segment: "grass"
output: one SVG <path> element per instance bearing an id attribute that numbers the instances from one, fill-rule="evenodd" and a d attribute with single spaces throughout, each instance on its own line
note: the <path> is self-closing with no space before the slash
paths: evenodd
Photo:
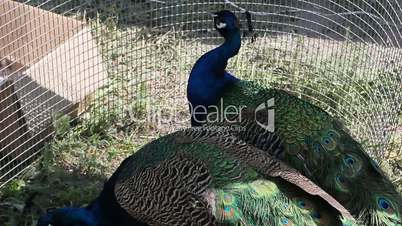
<path id="1" fill-rule="evenodd" d="M 64 206 L 79 206 L 84 205 L 97 196 L 103 184 L 124 158 L 135 152 L 145 143 L 159 136 L 183 127 L 188 126 L 188 118 L 185 91 L 186 80 L 194 62 L 202 53 L 218 44 L 220 40 L 201 38 L 195 39 L 175 30 L 156 31 L 145 27 L 121 26 L 118 18 L 99 15 L 88 20 L 106 64 L 108 75 L 108 82 L 103 88 L 88 97 L 80 107 L 82 114 L 77 120 L 61 115 L 56 115 L 54 125 L 56 131 L 54 140 L 44 148 L 42 159 L 27 170 L 21 178 L 12 182 L 0 191 L 0 221 L 6 225 L 34 225 L 37 218 L 46 208 Z M 240 53 L 229 62 L 228 69 L 241 78 L 259 81 L 263 85 L 273 86 L 288 90 L 300 97 L 313 102 L 332 114 L 343 119 L 353 135 L 364 144 L 373 156 L 380 160 L 381 165 L 402 192 L 402 166 L 401 131 L 395 134 L 386 148 L 380 149 L 375 145 L 386 139 L 378 135 L 384 128 L 375 126 L 379 119 L 384 118 L 382 113 L 394 106 L 392 96 L 385 94 L 398 92 L 398 71 L 390 71 L 389 68 L 398 68 L 395 62 L 381 65 L 376 64 L 379 58 L 392 59 L 392 55 L 377 55 L 388 50 L 373 46 L 364 46 L 356 43 L 325 41 L 291 35 L 275 37 L 259 38 L 253 43 L 246 40 Z"/>

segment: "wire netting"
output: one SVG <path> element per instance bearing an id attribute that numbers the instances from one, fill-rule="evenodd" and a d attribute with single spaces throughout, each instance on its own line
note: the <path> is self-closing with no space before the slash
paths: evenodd
<path id="1" fill-rule="evenodd" d="M 228 70 L 240 78 L 256 81 L 290 91 L 299 97 L 314 103 L 342 120 L 350 131 L 375 158 L 391 158 L 402 152 L 401 136 L 402 70 L 402 4 L 396 0 L 315 0 L 311 1 L 295 0 L 259 0 L 249 1 L 227 0 L 43 0 L 2 0 L 0 7 L 0 187 L 19 175 L 40 156 L 41 149 L 54 134 L 58 119 L 64 115 L 69 115 L 69 120 L 88 120 L 94 127 L 109 125 L 107 121 L 117 122 L 120 128 L 134 124 L 142 128 L 154 128 L 139 134 L 146 139 L 190 125 L 185 93 L 187 79 L 193 64 L 202 54 L 218 45 L 222 40 L 214 30 L 210 13 L 222 9 L 228 9 L 236 12 L 242 22 L 245 35 L 241 51 L 229 63 Z M 247 34 L 245 10 L 251 12 L 254 34 Z"/>

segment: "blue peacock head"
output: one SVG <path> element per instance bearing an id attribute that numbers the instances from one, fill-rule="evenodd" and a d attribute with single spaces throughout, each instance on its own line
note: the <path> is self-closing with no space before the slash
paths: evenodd
<path id="1" fill-rule="evenodd" d="M 48 210 L 47 213 L 40 217 L 38 221 L 37 226 L 98 226 L 98 223 L 96 219 L 90 211 L 84 208 L 59 208 L 57 209 Z"/>
<path id="2" fill-rule="evenodd" d="M 240 25 L 239 21 L 235 15 L 235 14 L 227 10 L 223 10 L 212 14 L 214 17 L 214 24 L 215 28 L 225 39 L 229 37 L 233 34 L 240 31 Z"/>

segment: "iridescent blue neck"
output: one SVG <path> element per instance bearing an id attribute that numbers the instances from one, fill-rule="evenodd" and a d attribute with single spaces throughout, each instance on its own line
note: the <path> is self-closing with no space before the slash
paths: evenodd
<path id="1" fill-rule="evenodd" d="M 216 48 L 206 53 L 198 59 L 194 66 L 190 75 L 189 81 L 190 83 L 192 79 L 196 79 L 200 77 L 203 79 L 206 77 L 211 77 L 223 75 L 223 71 L 226 69 L 227 63 L 229 59 L 237 54 L 241 46 L 241 35 L 238 30 L 231 35 L 226 38 L 223 44 Z M 209 72 L 208 74 L 204 74 L 201 72 Z"/>
<path id="2" fill-rule="evenodd" d="M 187 90 L 187 97 L 191 107 L 190 111 L 197 106 L 201 106 L 206 107 L 217 104 L 219 100 L 222 96 L 225 89 L 229 86 L 239 80 L 225 70 L 229 59 L 237 54 L 241 46 L 241 36 L 240 31 L 235 31 L 225 39 L 224 43 L 218 47 L 208 52 L 199 58 L 193 67 L 188 81 Z M 193 118 L 194 114 L 192 114 L 192 126 L 199 125 L 199 123 L 195 123 L 195 118 Z"/>
<path id="3" fill-rule="evenodd" d="M 241 36 L 240 31 L 236 31 L 238 32 L 234 32 L 233 34 L 226 38 L 225 39 L 224 43 L 213 51 L 214 52 L 217 54 L 220 59 L 220 60 L 224 60 L 227 62 L 229 58 L 233 57 L 233 56 L 237 55 L 241 47 Z"/>

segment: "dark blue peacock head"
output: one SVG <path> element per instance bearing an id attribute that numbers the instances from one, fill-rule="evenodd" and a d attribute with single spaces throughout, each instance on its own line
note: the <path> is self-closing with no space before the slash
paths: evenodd
<path id="1" fill-rule="evenodd" d="M 239 21 L 235 15 L 235 14 L 227 10 L 223 10 L 212 14 L 214 17 L 214 24 L 215 28 L 225 39 L 240 31 L 240 25 Z"/>
<path id="2" fill-rule="evenodd" d="M 88 210 L 84 208 L 59 208 L 57 209 L 48 210 L 46 214 L 40 217 L 38 221 L 37 226 L 98 226 L 97 220 L 92 213 Z"/>

